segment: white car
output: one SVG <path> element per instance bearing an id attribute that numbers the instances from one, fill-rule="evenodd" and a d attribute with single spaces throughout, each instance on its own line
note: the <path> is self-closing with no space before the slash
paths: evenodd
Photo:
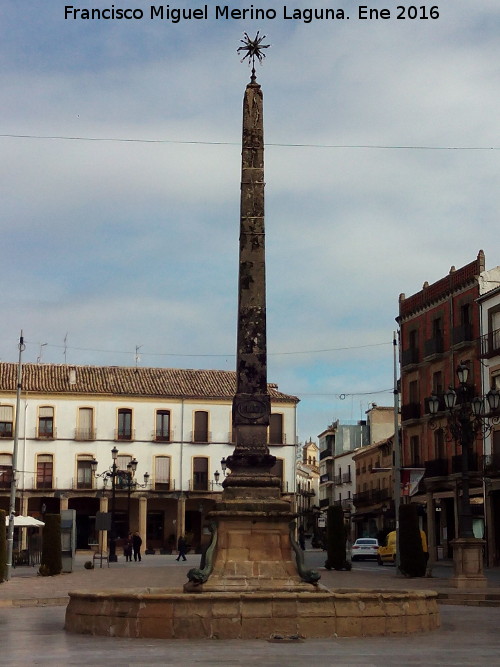
<path id="1" fill-rule="evenodd" d="M 377 559 L 379 546 L 377 539 L 365 537 L 367 538 L 358 538 L 351 547 L 351 561 L 373 558 L 371 559 Z"/>

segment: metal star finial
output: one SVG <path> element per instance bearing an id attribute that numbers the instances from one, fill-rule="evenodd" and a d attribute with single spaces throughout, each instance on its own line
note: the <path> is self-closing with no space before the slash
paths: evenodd
<path id="1" fill-rule="evenodd" d="M 262 64 L 262 62 L 265 57 L 265 53 L 262 52 L 262 49 L 269 48 L 270 45 L 263 45 L 262 42 L 265 38 L 264 34 L 261 38 L 258 31 L 255 38 L 253 41 L 245 31 L 244 35 L 244 39 L 240 40 L 243 45 L 237 49 L 237 52 L 247 51 L 240 62 L 242 62 L 248 57 L 250 66 L 250 62 L 252 67 L 251 83 L 256 82 L 255 67 L 255 58 Z"/>

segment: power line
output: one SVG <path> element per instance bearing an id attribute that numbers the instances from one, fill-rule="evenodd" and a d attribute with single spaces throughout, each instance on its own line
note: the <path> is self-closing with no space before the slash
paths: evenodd
<path id="1" fill-rule="evenodd" d="M 239 142 L 215 141 L 181 140 L 129 138 L 95 137 L 53 135 L 11 134 L 0 134 L 0 138 L 9 138 L 64 141 L 77 141 L 100 142 L 159 144 L 201 145 L 240 146 Z M 353 149 L 386 150 L 465 151 L 499 151 L 500 147 L 490 146 L 432 146 L 361 144 L 321 144 L 299 143 L 265 143 L 269 147 L 317 148 L 336 149 Z"/>
<path id="2" fill-rule="evenodd" d="M 314 350 L 291 351 L 285 352 L 268 352 L 268 356 L 293 355 L 299 355 L 316 354 L 340 351 L 353 350 L 377 347 L 391 345 L 391 342 L 382 342 L 355 346 L 347 346 Z M 141 351 L 141 356 L 172 357 L 193 357 L 220 358 L 235 357 L 236 353 L 226 354 L 208 354 L 186 353 L 150 352 L 145 352 Z M 52 344 L 44 343 L 44 346 L 55 348 L 63 348 L 65 351 L 70 350 L 111 354 L 134 354 L 133 350 L 114 350 L 94 348 L 78 347 L 56 344 Z M 28 345 L 40 345 L 40 343 L 31 341 L 24 341 Z"/>

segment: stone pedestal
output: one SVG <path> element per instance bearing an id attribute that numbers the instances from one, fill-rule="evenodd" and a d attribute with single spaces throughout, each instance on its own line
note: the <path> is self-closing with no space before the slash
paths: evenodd
<path id="1" fill-rule="evenodd" d="M 480 539 L 472 538 L 459 538 L 452 541 L 454 564 L 454 575 L 451 581 L 452 586 L 461 589 L 468 589 L 483 588 L 487 586 L 487 580 L 483 572 L 483 552 L 485 541 Z"/>
<path id="2" fill-rule="evenodd" d="M 207 582 L 200 584 L 189 582 L 184 587 L 184 591 L 201 593 L 214 592 L 313 592 L 324 588 L 303 581 L 298 570 L 295 556 L 292 545 L 291 524 L 294 518 L 289 503 L 277 498 L 245 499 L 241 497 L 223 500 L 207 517 L 216 524 L 216 544 L 213 553 L 213 568 Z"/>

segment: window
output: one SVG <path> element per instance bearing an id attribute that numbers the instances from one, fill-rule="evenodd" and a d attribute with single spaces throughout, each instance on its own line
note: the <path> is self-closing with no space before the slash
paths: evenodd
<path id="1" fill-rule="evenodd" d="M 38 455 L 37 460 L 37 466 L 36 489 L 53 489 L 53 455 L 45 455 Z"/>
<path id="2" fill-rule="evenodd" d="M 170 441 L 170 410 L 156 410 L 156 423 L 155 440 L 160 441 L 166 442 Z"/>
<path id="3" fill-rule="evenodd" d="M 435 457 L 437 459 L 445 459 L 445 452 L 444 433 L 442 429 L 439 429 L 434 432 Z"/>
<path id="4" fill-rule="evenodd" d="M 154 479 L 155 487 L 154 485 L 155 490 L 163 490 L 167 491 L 170 490 L 170 457 L 159 456 L 155 458 L 155 475 Z"/>
<path id="5" fill-rule="evenodd" d="M 416 466 L 420 465 L 420 458 L 419 437 L 417 436 L 410 436 L 410 463 Z"/>
<path id="6" fill-rule="evenodd" d="M 205 411 L 196 411 L 194 414 L 194 430 L 192 442 L 199 442 L 206 443 L 209 441 L 208 424 L 208 418 L 209 414 Z"/>
<path id="7" fill-rule="evenodd" d="M 91 464 L 93 457 L 89 455 L 79 455 L 77 461 L 77 489 L 93 489 L 93 477 L 92 473 Z"/>
<path id="8" fill-rule="evenodd" d="M 442 371 L 438 371 L 433 373 L 432 385 L 432 389 L 433 393 L 439 396 L 443 393 L 443 376 Z"/>
<path id="9" fill-rule="evenodd" d="M 130 463 L 132 459 L 132 455 L 118 455 L 116 459 L 116 464 L 117 470 L 122 471 L 127 471 L 127 467 L 129 463 Z"/>
<path id="10" fill-rule="evenodd" d="M 117 488 L 127 489 L 128 487 L 129 476 L 127 467 L 130 463 L 132 459 L 132 455 L 118 455 L 116 459 L 116 464 L 117 476 L 115 482 L 116 489 Z"/>
<path id="11" fill-rule="evenodd" d="M 13 438 L 13 413 L 14 411 L 12 406 L 2 405 L 4 406 L 0 406 L 0 437 L 9 438 Z"/>
<path id="12" fill-rule="evenodd" d="M 461 325 L 465 326 L 471 324 L 472 320 L 471 313 L 472 315 L 472 307 L 470 303 L 466 303 L 461 306 L 460 315 Z"/>
<path id="13" fill-rule="evenodd" d="M 12 480 L 12 454 L 0 454 L 0 489 L 10 489 L 11 484 Z"/>
<path id="14" fill-rule="evenodd" d="M 118 410 L 118 421 L 117 440 L 132 440 L 132 410 L 123 408 Z"/>
<path id="15" fill-rule="evenodd" d="M 269 436 L 269 444 L 280 444 L 280 445 L 284 443 L 283 430 L 283 414 L 273 413 L 270 415 Z"/>
<path id="16" fill-rule="evenodd" d="M 441 338 L 443 334 L 442 329 L 442 321 L 441 317 L 438 317 L 434 319 L 433 318 L 432 325 L 433 338 Z"/>
<path id="17" fill-rule="evenodd" d="M 38 423 L 38 438 L 45 438 L 50 439 L 54 438 L 54 408 L 49 406 L 43 406 L 39 408 Z"/>
<path id="18" fill-rule="evenodd" d="M 417 349 L 418 347 L 418 332 L 415 328 L 409 332 L 409 348 L 412 349 Z"/>
<path id="19" fill-rule="evenodd" d="M 94 440 L 95 436 L 93 424 L 94 424 L 93 409 L 91 408 L 79 408 L 78 413 L 78 425 L 75 436 L 75 440 Z"/>
<path id="20" fill-rule="evenodd" d="M 208 458 L 202 457 L 193 457 L 193 490 L 198 491 L 203 491 L 208 490 Z"/>
<path id="21" fill-rule="evenodd" d="M 409 402 L 412 403 L 417 403 L 419 402 L 418 391 L 418 380 L 414 380 L 409 382 Z"/>

